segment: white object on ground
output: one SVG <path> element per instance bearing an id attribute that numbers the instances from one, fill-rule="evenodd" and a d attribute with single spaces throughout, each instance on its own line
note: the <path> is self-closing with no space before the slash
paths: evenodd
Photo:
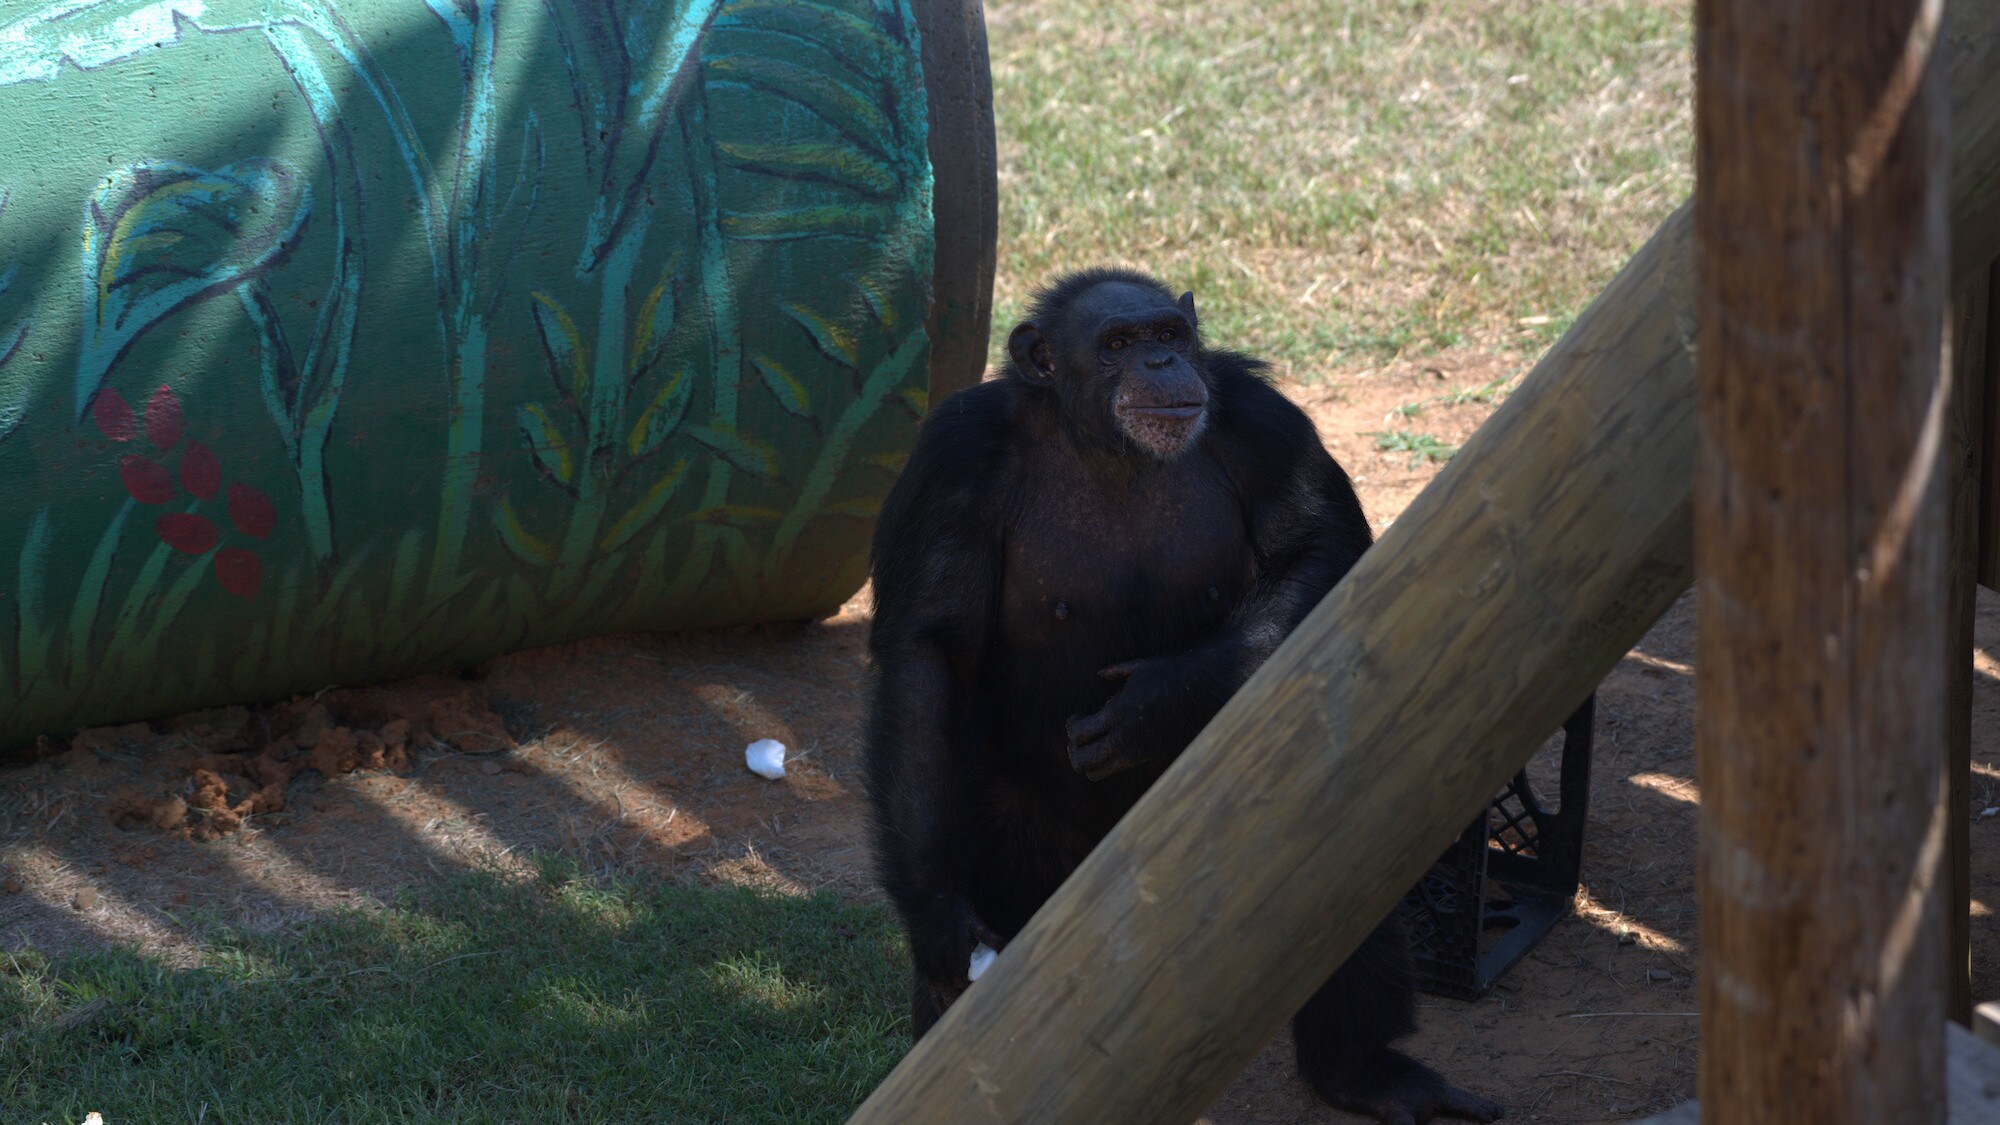
<path id="1" fill-rule="evenodd" d="M 997 956 L 997 952 L 982 942 L 974 948 L 970 958 L 968 972 L 968 980 L 976 981 L 993 962 Z"/>
<path id="2" fill-rule="evenodd" d="M 769 738 L 755 741 L 746 746 L 745 757 L 747 767 L 753 772 L 764 778 L 775 780 L 785 776 L 784 760 L 786 749 L 783 743 Z"/>
<path id="3" fill-rule="evenodd" d="M 2000 807 L 1989 807 L 1982 810 L 1980 815 L 1982 819 L 2000 815 Z"/>

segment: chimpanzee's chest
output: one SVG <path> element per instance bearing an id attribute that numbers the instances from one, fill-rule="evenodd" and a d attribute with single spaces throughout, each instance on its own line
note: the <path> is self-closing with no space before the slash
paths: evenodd
<path id="1" fill-rule="evenodd" d="M 1015 651 L 1081 649 L 1072 655 L 1121 659 L 1167 654 L 1199 642 L 1218 627 L 1246 594 L 1254 577 L 1254 562 L 1243 505 L 1226 474 L 1212 458 L 1200 451 L 1127 477 L 1093 471 L 1089 465 L 1063 461 L 1038 466 L 1018 493 L 1024 504 L 1004 532 L 1003 637 Z"/>

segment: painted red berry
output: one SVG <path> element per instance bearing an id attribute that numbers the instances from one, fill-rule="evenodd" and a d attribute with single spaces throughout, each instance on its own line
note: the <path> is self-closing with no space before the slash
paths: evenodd
<path id="1" fill-rule="evenodd" d="M 161 385 L 149 399 L 145 414 L 145 427 L 148 438 L 157 446 L 163 449 L 170 448 L 180 440 L 184 430 L 184 419 L 181 406 L 173 392 L 167 385 Z"/>
<path id="2" fill-rule="evenodd" d="M 168 513 L 160 516 L 155 522 L 155 528 L 160 538 L 175 550 L 194 555 L 204 554 L 216 545 L 218 534 L 216 527 L 209 519 L 189 513 Z"/>
<path id="3" fill-rule="evenodd" d="M 174 479 L 165 467 L 150 459 L 139 455 L 128 455 L 120 458 L 119 467 L 121 479 L 128 494 L 141 503 L 159 504 L 169 502 L 175 494 Z"/>
<path id="4" fill-rule="evenodd" d="M 92 417 L 100 430 L 111 440 L 122 442 L 131 440 L 136 432 L 136 420 L 134 412 L 127 401 L 114 389 L 104 388 L 98 394 L 91 406 Z"/>
<path id="5" fill-rule="evenodd" d="M 200 499 L 207 500 L 215 496 L 221 486 L 221 468 L 215 454 L 199 441 L 190 440 L 182 456 L 181 465 L 181 481 L 188 491 Z"/>
<path id="6" fill-rule="evenodd" d="M 226 592 L 248 599 L 254 597 L 260 589 L 262 575 L 261 562 L 255 554 L 243 548 L 224 548 L 216 553 L 213 564 L 218 583 Z"/>
<path id="7" fill-rule="evenodd" d="M 259 539 L 267 538 L 275 526 L 276 518 L 274 504 L 264 493 L 254 487 L 233 481 L 228 488 L 228 508 L 233 523 L 243 533 Z"/>

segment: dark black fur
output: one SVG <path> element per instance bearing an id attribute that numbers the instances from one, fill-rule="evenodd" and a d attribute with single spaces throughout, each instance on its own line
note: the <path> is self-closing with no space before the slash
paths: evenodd
<path id="1" fill-rule="evenodd" d="M 1039 295 L 1002 377 L 951 396 L 924 422 L 907 468 L 887 499 L 873 545 L 875 683 L 866 755 L 879 875 L 908 928 L 914 963 L 913 1034 L 920 1037 L 965 986 L 969 951 L 1010 938 L 1372 542 L 1369 527 L 1347 475 L 1326 451 L 1306 415 L 1263 381 L 1259 360 L 1199 345 L 1192 305 L 1143 275 L 1102 269 L 1064 278 Z M 1491 1121 L 1499 1112 L 1387 1045 L 1414 1027 L 1414 996 L 1404 936 L 1385 922 L 1294 1018 L 1299 1064 L 1326 1101 L 1400 1124 L 1447 1114 Z M 1181 401 L 1190 368 L 1207 391 L 1205 412 L 1187 445 L 1163 455 L 1127 435 L 1117 402 Z M 1142 328 L 1112 349 L 1095 336 L 1107 308 L 1124 324 L 1153 315 L 1163 332 Z"/>

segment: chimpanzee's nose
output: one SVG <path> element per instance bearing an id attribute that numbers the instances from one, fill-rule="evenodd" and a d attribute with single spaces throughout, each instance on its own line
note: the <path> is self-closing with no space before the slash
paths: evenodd
<path id="1" fill-rule="evenodd" d="M 1176 357 L 1172 352 L 1163 350 L 1159 352 L 1148 356 L 1145 361 L 1145 365 L 1150 369 L 1161 369 L 1171 364 Z"/>

